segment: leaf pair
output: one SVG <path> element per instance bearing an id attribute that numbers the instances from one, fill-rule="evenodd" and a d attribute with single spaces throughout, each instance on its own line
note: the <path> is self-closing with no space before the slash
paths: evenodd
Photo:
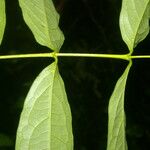
<path id="1" fill-rule="evenodd" d="M 19 126 L 17 132 L 16 146 L 16 150 L 69 150 L 73 149 L 72 121 L 71 117 L 71 113 L 68 102 L 63 81 L 59 73 L 57 65 L 57 58 L 53 63 L 44 69 L 36 79 L 33 84 L 26 98 L 23 109 L 21 115 Z M 59 22 L 59 16 L 54 7 L 52 0 L 19 0 L 20 6 L 22 10 L 24 19 L 26 23 L 29 27 L 33 33 L 36 40 L 40 44 L 48 47 L 54 51 L 58 53 L 64 41 L 64 37 L 58 26 Z"/>
<path id="2" fill-rule="evenodd" d="M 150 8 L 150 4 L 149 0 L 123 0 L 122 4 L 122 8 L 120 16 L 120 26 L 122 37 L 129 49 L 130 53 L 130 55 L 133 51 L 134 47 L 146 37 L 149 32 L 149 26 Z M 130 62 L 127 67 L 123 74 L 119 79 L 116 85 L 109 102 L 109 110 L 108 114 L 109 118 L 108 129 L 108 133 L 107 150 L 127 150 L 127 146 L 125 132 L 125 120 L 124 103 L 125 87 L 127 79 L 128 74 L 132 63 L 130 59 Z"/>

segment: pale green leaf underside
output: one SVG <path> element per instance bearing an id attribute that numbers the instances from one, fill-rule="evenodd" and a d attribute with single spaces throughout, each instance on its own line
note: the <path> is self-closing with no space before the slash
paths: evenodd
<path id="1" fill-rule="evenodd" d="M 131 52 L 132 52 L 134 47 L 146 37 L 149 32 L 149 25 L 150 9 L 150 5 L 149 0 L 123 0 L 122 5 L 122 7 L 120 15 L 120 27 L 123 40 L 124 40 L 128 47 L 130 51 Z"/>
<path id="2" fill-rule="evenodd" d="M 19 0 L 20 6 L 22 10 L 24 19 L 26 23 L 34 34 L 35 38 L 41 45 L 46 46 L 53 50 L 58 52 L 60 49 L 64 41 L 64 37 L 63 34 L 59 28 L 58 23 L 59 25 L 59 16 L 54 7 L 52 0 Z"/>
<path id="3" fill-rule="evenodd" d="M 0 0 L 0 44 L 1 44 L 3 37 L 4 32 L 6 23 L 6 19 L 5 8 L 5 0 Z"/>
<path id="4" fill-rule="evenodd" d="M 117 83 L 110 99 L 109 104 L 109 108 L 108 119 L 109 117 L 108 126 L 108 137 L 107 146 L 107 150 L 127 150 L 127 147 L 125 135 L 125 119 L 124 104 L 124 100 L 125 90 L 126 82 L 130 67 L 131 67 L 131 61 L 130 63 L 127 67 L 123 74 L 119 79 L 117 82 Z"/>
<path id="5" fill-rule="evenodd" d="M 72 122 L 70 108 L 68 103 L 66 94 L 64 84 L 60 75 L 58 71 L 56 61 L 49 66 L 44 69 L 36 79 L 33 84 L 27 96 L 21 116 L 19 126 L 17 132 L 16 146 L 16 150 L 73 150 Z"/>

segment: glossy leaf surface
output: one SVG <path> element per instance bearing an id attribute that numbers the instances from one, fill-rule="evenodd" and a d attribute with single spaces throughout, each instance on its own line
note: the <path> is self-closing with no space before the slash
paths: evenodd
<path id="1" fill-rule="evenodd" d="M 53 50 L 58 52 L 62 45 L 64 41 L 64 37 L 62 32 L 61 31 L 58 26 L 59 22 L 59 16 L 54 7 L 52 0 L 19 0 L 20 6 L 22 10 L 24 19 L 26 23 L 29 27 L 33 33 L 37 41 L 38 42 L 42 45 L 46 46 Z"/>
<path id="2" fill-rule="evenodd" d="M 73 146 L 72 125 L 71 114 L 65 90 L 64 84 L 60 75 L 58 71 L 56 61 L 49 66 L 44 69 L 36 79 L 33 84 L 27 96 L 21 116 L 17 134 L 16 146 L 16 150 L 72 150 Z"/>
<path id="3" fill-rule="evenodd" d="M 124 40 L 128 47 L 130 51 L 131 52 L 132 52 L 134 47 L 146 37 L 149 32 L 149 26 L 150 8 L 150 4 L 149 0 L 123 0 L 122 4 L 122 8 L 120 16 L 120 27 L 123 40 Z"/>
<path id="4" fill-rule="evenodd" d="M 0 0 L 0 44 L 1 44 L 3 37 L 5 27 L 6 23 L 6 19 L 5 8 L 5 0 Z"/>
<path id="5" fill-rule="evenodd" d="M 124 103 L 125 89 L 127 77 L 129 72 L 129 70 L 131 66 L 131 61 L 130 63 L 127 67 L 123 74 L 119 79 L 117 82 L 117 83 L 110 99 L 109 104 L 109 114 L 108 133 L 107 150 L 127 150 L 127 147 L 125 133 L 125 120 Z"/>

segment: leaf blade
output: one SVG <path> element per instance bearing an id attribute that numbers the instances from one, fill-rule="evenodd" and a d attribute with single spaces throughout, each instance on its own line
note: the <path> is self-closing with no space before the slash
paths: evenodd
<path id="1" fill-rule="evenodd" d="M 1 0 L 0 3 L 0 44 L 1 44 L 3 37 L 6 24 L 6 20 L 5 7 L 5 0 Z"/>
<path id="2" fill-rule="evenodd" d="M 64 86 L 64 84 L 58 71 L 56 61 L 54 63 L 44 69 L 37 78 L 34 82 L 31 88 L 25 101 L 24 107 L 22 112 L 17 134 L 16 146 L 16 150 L 39 150 L 43 149 L 50 150 L 52 149 L 55 150 L 62 148 L 64 150 L 69 150 L 73 149 L 73 140 L 71 122 L 71 114 Z"/>
<path id="3" fill-rule="evenodd" d="M 124 98 L 126 82 L 130 68 L 132 64 L 131 62 L 130 62 L 127 67 L 123 74 L 119 79 L 117 82 L 113 92 L 109 101 L 109 108 L 108 119 L 109 117 L 108 126 L 108 135 L 107 146 L 107 150 L 127 150 L 127 145 L 125 135 L 125 120 L 124 103 Z"/>
<path id="4" fill-rule="evenodd" d="M 58 23 L 59 25 L 59 15 L 56 11 L 54 6 L 52 0 L 19 0 L 20 7 L 21 7 L 24 19 L 26 23 L 29 27 L 33 33 L 35 38 L 37 42 L 44 46 L 46 46 L 53 50 L 54 51 L 58 52 L 60 49 L 64 41 L 64 37 L 63 34 L 59 28 Z"/>
<path id="5" fill-rule="evenodd" d="M 145 39 L 149 32 L 149 27 L 150 9 L 150 4 L 149 0 L 123 0 L 122 5 L 122 7 L 120 15 L 120 28 L 122 37 L 124 41 L 127 45 L 129 49 L 129 50 L 132 54 L 134 47 L 140 42 Z"/>

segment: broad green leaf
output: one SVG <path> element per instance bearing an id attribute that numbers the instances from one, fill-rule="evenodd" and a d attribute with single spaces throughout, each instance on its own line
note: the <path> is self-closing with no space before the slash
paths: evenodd
<path id="1" fill-rule="evenodd" d="M 125 133 L 125 119 L 124 104 L 124 100 L 125 90 L 126 82 L 130 67 L 131 67 L 131 62 L 130 62 L 123 74 L 119 79 L 116 84 L 115 88 L 110 99 L 109 104 L 109 108 L 108 119 L 109 117 L 108 126 L 108 137 L 107 146 L 107 150 L 127 150 L 127 147 Z"/>
<path id="2" fill-rule="evenodd" d="M 35 38 L 40 44 L 48 47 L 53 50 L 58 52 L 62 45 L 64 41 L 64 37 L 63 34 L 59 28 L 58 23 L 59 25 L 59 16 L 54 7 L 52 0 L 19 0 L 20 6 L 22 10 L 24 19 L 26 23 L 34 34 Z"/>
<path id="3" fill-rule="evenodd" d="M 123 40 L 124 40 L 128 47 L 131 53 L 132 51 L 133 53 L 133 48 L 146 37 L 149 32 L 149 26 L 150 8 L 150 4 L 149 0 L 123 0 L 122 4 L 122 8 L 120 16 L 120 27 Z"/>
<path id="4" fill-rule="evenodd" d="M 5 8 L 5 0 L 0 0 L 0 44 L 1 44 L 3 37 L 4 32 L 6 23 L 6 19 Z"/>
<path id="5" fill-rule="evenodd" d="M 19 126 L 17 132 L 16 146 L 16 150 L 73 150 L 73 146 L 72 125 L 71 114 L 65 90 L 64 84 L 60 75 L 57 68 L 57 63 L 55 62 L 49 66 L 44 69 L 36 79 L 33 84 L 27 96 L 21 116 Z"/>

